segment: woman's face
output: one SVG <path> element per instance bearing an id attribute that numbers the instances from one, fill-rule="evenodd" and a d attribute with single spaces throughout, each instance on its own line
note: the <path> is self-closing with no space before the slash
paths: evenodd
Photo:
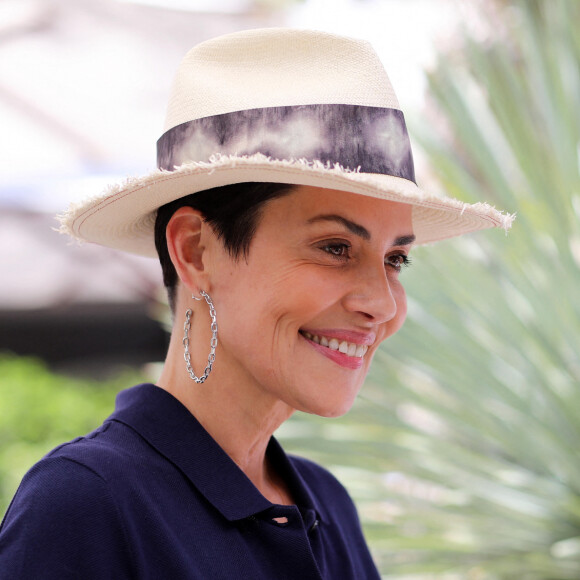
<path id="1" fill-rule="evenodd" d="M 381 342 L 401 328 L 406 315 L 406 299 L 400 276 L 413 240 L 411 206 L 339 191 L 300 186 L 291 194 L 268 202 L 264 207 L 247 259 L 232 260 L 220 244 L 215 244 L 211 256 L 210 292 L 217 311 L 219 330 L 219 344 L 216 354 L 216 365 L 231 372 L 236 381 L 258 390 L 267 397 L 283 401 L 292 408 L 324 416 L 339 416 L 349 409 L 362 385 L 373 356 Z"/>

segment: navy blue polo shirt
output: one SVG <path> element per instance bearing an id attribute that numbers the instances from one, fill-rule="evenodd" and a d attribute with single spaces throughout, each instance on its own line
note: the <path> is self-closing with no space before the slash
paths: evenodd
<path id="1" fill-rule="evenodd" d="M 273 437 L 266 454 L 289 486 L 297 505 L 276 505 L 267 500 L 179 401 L 155 385 L 145 384 L 119 393 L 115 411 L 95 432 L 54 449 L 27 473 L 0 527 L 0 578 L 33 580 L 96 579 L 249 579 L 254 580 L 379 579 L 362 534 L 355 507 L 342 485 L 328 471 L 305 459 L 287 456 Z"/>

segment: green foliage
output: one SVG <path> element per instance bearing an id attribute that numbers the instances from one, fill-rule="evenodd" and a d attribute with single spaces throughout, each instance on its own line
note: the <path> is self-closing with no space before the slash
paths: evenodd
<path id="1" fill-rule="evenodd" d="M 369 540 L 386 578 L 446 578 L 556 580 L 580 579 L 580 275 L 580 184 L 578 150 L 580 139 L 580 3 L 573 0 L 522 0 L 502 3 L 480 2 L 480 15 L 493 34 L 476 42 L 467 31 L 459 50 L 441 55 L 428 79 L 436 117 L 415 123 L 415 134 L 429 157 L 434 177 L 449 194 L 473 203 L 484 199 L 518 214 L 509 236 L 497 231 L 480 233 L 415 251 L 413 268 L 403 274 L 409 296 L 409 318 L 402 331 L 383 345 L 362 396 L 353 411 L 338 424 L 299 415 L 282 433 L 290 447 L 328 464 L 348 485 L 359 504 Z"/>
<path id="2" fill-rule="evenodd" d="M 113 411 L 115 395 L 118 391 L 140 381 L 136 373 L 128 373 L 106 383 L 60 376 L 51 373 L 43 363 L 34 359 L 5 356 L 0 357 L 0 514 L 5 511 L 24 473 L 45 454 L 59 444 L 85 434 L 99 425 Z"/>

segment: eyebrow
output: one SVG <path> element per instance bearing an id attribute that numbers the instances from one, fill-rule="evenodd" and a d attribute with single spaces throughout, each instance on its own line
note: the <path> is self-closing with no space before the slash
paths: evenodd
<path id="1" fill-rule="evenodd" d="M 322 214 L 309 219 L 307 223 L 311 224 L 322 221 L 333 221 L 341 224 L 354 234 L 367 241 L 371 240 L 371 233 L 363 226 L 336 214 Z M 395 246 L 404 246 L 411 245 L 415 240 L 417 236 L 410 234 L 408 235 L 401 236 L 395 239 L 392 245 Z"/>
<path id="2" fill-rule="evenodd" d="M 411 234 L 412 235 L 407 235 L 396 238 L 394 242 L 393 246 L 405 246 L 413 244 L 416 239 L 416 236 Z"/>

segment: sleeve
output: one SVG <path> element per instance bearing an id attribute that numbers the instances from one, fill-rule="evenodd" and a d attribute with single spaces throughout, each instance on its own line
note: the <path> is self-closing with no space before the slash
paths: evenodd
<path id="1" fill-rule="evenodd" d="M 62 457 L 50 457 L 44 459 L 33 467 L 24 478 L 7 512 L 0 528 L 0 580 L 20 578 L 50 580 L 82 579 L 86 580 L 131 578 L 131 560 L 122 523 L 108 485 L 99 475 L 81 463 Z"/>

